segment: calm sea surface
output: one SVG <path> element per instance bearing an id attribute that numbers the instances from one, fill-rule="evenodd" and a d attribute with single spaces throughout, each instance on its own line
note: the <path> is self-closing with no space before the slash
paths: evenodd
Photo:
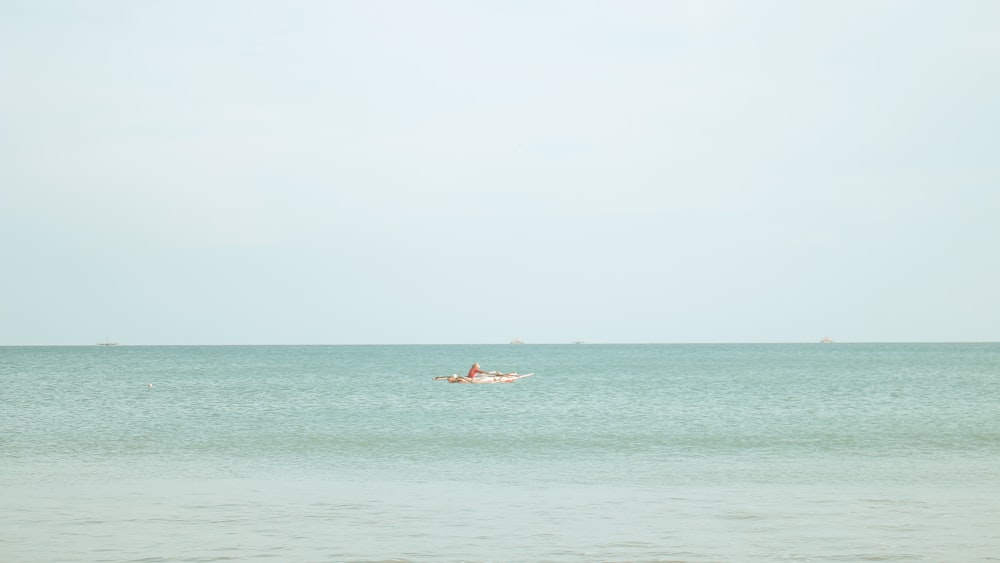
<path id="1" fill-rule="evenodd" d="M 0 562 L 114 561 L 536 561 L 1000 561 L 1000 344 L 590 345 L 474 346 L 0 347 Z M 538 374 L 509 385 L 452 385 L 431 378 L 466 371 L 474 360 L 489 369 Z"/>

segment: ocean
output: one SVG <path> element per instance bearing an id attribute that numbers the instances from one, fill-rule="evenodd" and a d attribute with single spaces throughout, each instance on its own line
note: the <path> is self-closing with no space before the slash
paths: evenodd
<path id="1" fill-rule="evenodd" d="M 1000 561 L 1000 344 L 831 344 L 660 345 L 164 346 L 0 347 L 0 562 L 300 561 L 305 562 L 485 562 Z M 486 369 L 536 374 L 509 385 L 457 385 L 431 379 L 463 372 L 476 360 Z"/>

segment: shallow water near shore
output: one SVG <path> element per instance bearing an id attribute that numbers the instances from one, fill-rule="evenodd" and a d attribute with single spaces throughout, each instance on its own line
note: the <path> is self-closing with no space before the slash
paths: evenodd
<path id="1" fill-rule="evenodd" d="M 487 346 L 0 347 L 0 559 L 7 561 L 202 561 L 264 558 L 297 561 L 996 561 L 1000 541 L 1000 344 L 792 344 L 786 345 L 521 345 Z M 538 374 L 512 385 L 455 385 L 431 378 L 465 371 L 474 360 L 489 369 Z"/>

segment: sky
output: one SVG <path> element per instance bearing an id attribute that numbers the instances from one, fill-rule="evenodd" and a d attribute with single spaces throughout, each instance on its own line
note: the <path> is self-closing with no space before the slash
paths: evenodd
<path id="1" fill-rule="evenodd" d="M 849 342 L 1000 341 L 1000 3 L 989 0 L 923 1 L 377 1 L 3 0 L 0 14 L 0 345 L 91 344 L 108 339 L 125 344 L 389 344 L 623 342 Z"/>

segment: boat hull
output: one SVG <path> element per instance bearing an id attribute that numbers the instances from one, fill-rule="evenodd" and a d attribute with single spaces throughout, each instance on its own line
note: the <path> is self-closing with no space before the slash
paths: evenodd
<path id="1" fill-rule="evenodd" d="M 450 383 L 467 384 L 487 384 L 510 383 L 517 381 L 519 379 L 533 375 L 533 373 L 527 374 L 513 374 L 491 375 L 482 375 L 472 378 L 456 375 L 440 377 L 435 377 L 434 380 L 444 380 Z"/>

